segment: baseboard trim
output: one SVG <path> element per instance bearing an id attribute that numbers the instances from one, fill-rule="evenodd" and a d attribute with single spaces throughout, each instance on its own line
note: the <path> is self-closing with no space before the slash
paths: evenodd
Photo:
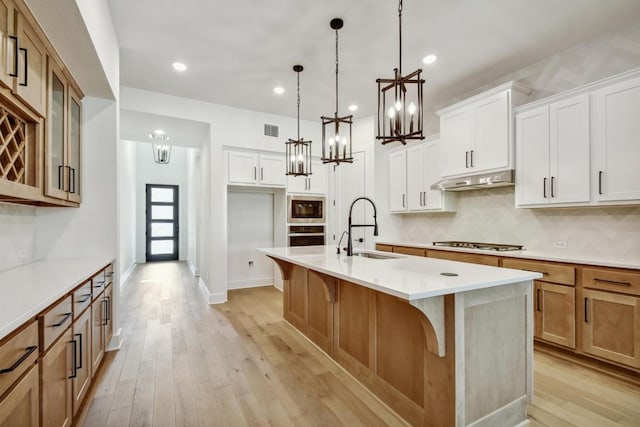
<path id="1" fill-rule="evenodd" d="M 133 262 L 124 273 L 120 276 L 119 281 L 121 293 L 125 288 L 127 284 L 128 286 L 128 280 L 131 275 L 137 266 L 137 262 Z"/>
<path id="2" fill-rule="evenodd" d="M 123 339 L 121 335 L 122 331 L 121 327 L 112 337 L 107 345 L 106 344 L 105 351 L 107 352 L 116 351 L 120 350 L 123 344 Z"/>
<path id="3" fill-rule="evenodd" d="M 226 303 L 227 301 L 227 296 L 226 292 L 224 293 L 220 293 L 212 294 L 200 276 L 198 282 L 199 288 L 204 298 L 206 303 L 210 305 Z"/>
<path id="4" fill-rule="evenodd" d="M 186 261 L 188 266 L 192 273 L 194 277 L 199 277 L 200 275 L 199 271 L 191 261 L 192 260 L 188 259 Z"/>
<path id="5" fill-rule="evenodd" d="M 263 278 L 253 279 L 247 280 L 243 280 L 228 282 L 228 289 L 230 290 L 250 288 L 269 286 L 272 286 L 274 283 L 273 277 L 267 277 Z"/>

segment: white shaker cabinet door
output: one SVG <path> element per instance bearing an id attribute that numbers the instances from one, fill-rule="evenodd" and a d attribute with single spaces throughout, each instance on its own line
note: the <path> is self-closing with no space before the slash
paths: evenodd
<path id="1" fill-rule="evenodd" d="M 446 206 L 444 202 L 454 198 L 455 194 L 447 194 L 441 190 L 433 190 L 429 187 L 441 179 L 441 172 L 440 157 L 441 145 L 439 140 L 434 140 L 424 144 L 424 154 L 423 159 L 425 167 L 424 178 L 424 189 L 425 193 L 423 197 L 423 203 L 425 208 L 429 210 L 452 210 L 450 206 Z M 450 205 L 451 203 L 446 204 Z"/>
<path id="2" fill-rule="evenodd" d="M 511 139 L 509 135 L 510 129 L 509 121 L 511 116 L 509 109 L 509 93 L 505 91 L 476 104 L 472 107 L 473 121 L 472 144 L 469 151 L 469 167 L 475 173 L 496 169 L 505 169 L 511 164 Z"/>
<path id="3" fill-rule="evenodd" d="M 599 201 L 617 201 L 640 200 L 640 79 L 634 79 L 605 88 L 595 92 L 592 99 L 594 108 L 594 138 L 593 143 L 594 165 L 592 173 L 592 181 L 594 185 L 594 198 Z"/>
<path id="4" fill-rule="evenodd" d="M 424 160 L 424 144 L 410 147 L 406 149 L 406 190 L 407 194 L 406 199 L 406 204 L 409 210 L 423 210 L 426 208 L 424 180 L 425 167 Z"/>
<path id="5" fill-rule="evenodd" d="M 442 117 L 440 121 L 441 131 L 440 135 L 442 146 L 441 156 L 442 160 L 442 176 L 445 177 L 467 173 L 470 169 L 469 154 L 471 143 L 471 119 L 470 112 L 467 108 L 466 110 L 452 112 Z"/>
<path id="6" fill-rule="evenodd" d="M 258 161 L 259 155 L 255 153 L 243 152 L 228 152 L 228 182 L 231 184 L 258 184 Z"/>
<path id="7" fill-rule="evenodd" d="M 269 155 L 260 155 L 259 163 L 258 178 L 262 186 L 283 187 L 286 185 L 286 170 L 283 156 Z"/>
<path id="8" fill-rule="evenodd" d="M 406 170 L 406 150 L 389 153 L 389 207 L 392 212 L 402 212 L 407 210 L 407 193 Z"/>
<path id="9" fill-rule="evenodd" d="M 571 203 L 590 202 L 590 168 L 589 109 L 589 99 L 587 94 L 549 105 L 550 140 L 549 167 L 549 194 L 551 203 Z"/>
<path id="10" fill-rule="evenodd" d="M 312 166 L 312 174 L 309 178 L 308 188 L 308 192 L 312 194 L 317 194 L 322 195 L 327 194 L 328 181 L 327 168 L 330 168 L 332 166 L 323 164 L 321 161 L 313 161 Z"/>
<path id="11" fill-rule="evenodd" d="M 518 114 L 516 118 L 516 151 L 517 155 L 516 176 L 516 206 L 525 206 L 547 204 L 550 196 L 549 185 L 549 109 L 546 105 L 537 109 Z"/>

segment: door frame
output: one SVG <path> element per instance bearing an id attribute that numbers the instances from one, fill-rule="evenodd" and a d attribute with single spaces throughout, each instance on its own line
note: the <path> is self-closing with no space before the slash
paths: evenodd
<path id="1" fill-rule="evenodd" d="M 145 243 L 146 249 L 145 256 L 146 262 L 169 261 L 179 261 L 179 185 L 153 184 L 146 184 L 145 191 Z M 169 223 L 173 223 L 173 239 L 174 243 L 173 252 L 169 254 L 151 255 L 151 242 L 155 240 L 169 240 L 165 237 L 151 237 L 151 226 L 153 222 Z M 174 190 L 174 199 L 173 203 L 165 202 L 151 202 L 151 188 L 168 188 Z M 165 206 L 173 206 L 173 220 L 152 220 L 150 212 L 152 205 Z"/>

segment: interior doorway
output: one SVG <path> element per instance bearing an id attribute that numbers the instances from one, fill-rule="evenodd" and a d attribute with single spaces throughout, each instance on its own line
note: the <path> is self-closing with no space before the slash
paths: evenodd
<path id="1" fill-rule="evenodd" d="M 146 262 L 179 260 L 179 189 L 177 185 L 146 184 Z"/>

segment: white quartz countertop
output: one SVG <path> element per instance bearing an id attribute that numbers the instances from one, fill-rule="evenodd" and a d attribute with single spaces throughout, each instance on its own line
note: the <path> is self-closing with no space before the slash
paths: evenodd
<path id="1" fill-rule="evenodd" d="M 258 249 L 264 254 L 335 277 L 362 285 L 366 287 L 411 301 L 431 297 L 450 294 L 532 280 L 543 276 L 538 273 L 479 265 L 439 259 L 393 254 L 394 258 L 386 259 L 374 259 L 355 256 L 347 256 L 345 250 L 338 256 L 335 246 L 309 246 L 305 247 L 285 247 Z M 440 273 L 454 273 L 458 276 L 444 276 Z M 386 252 L 366 251 L 386 255 L 390 255 Z"/>
<path id="2" fill-rule="evenodd" d="M 93 275 L 111 262 L 110 258 L 97 258 L 70 259 L 39 261 L 6 270 L 0 272 L 0 340 L 27 321 L 31 319 L 74 288 L 83 283 Z"/>
<path id="3" fill-rule="evenodd" d="M 640 257 L 636 256 L 621 256 L 592 254 L 581 252 L 577 252 L 564 249 L 550 250 L 546 251 L 538 250 L 501 251 L 461 248 L 453 248 L 433 245 L 432 243 L 411 243 L 395 241 L 376 241 L 376 243 L 381 244 L 450 251 L 458 252 L 484 254 L 489 255 L 550 261 L 599 266 L 633 269 L 640 269 Z"/>

